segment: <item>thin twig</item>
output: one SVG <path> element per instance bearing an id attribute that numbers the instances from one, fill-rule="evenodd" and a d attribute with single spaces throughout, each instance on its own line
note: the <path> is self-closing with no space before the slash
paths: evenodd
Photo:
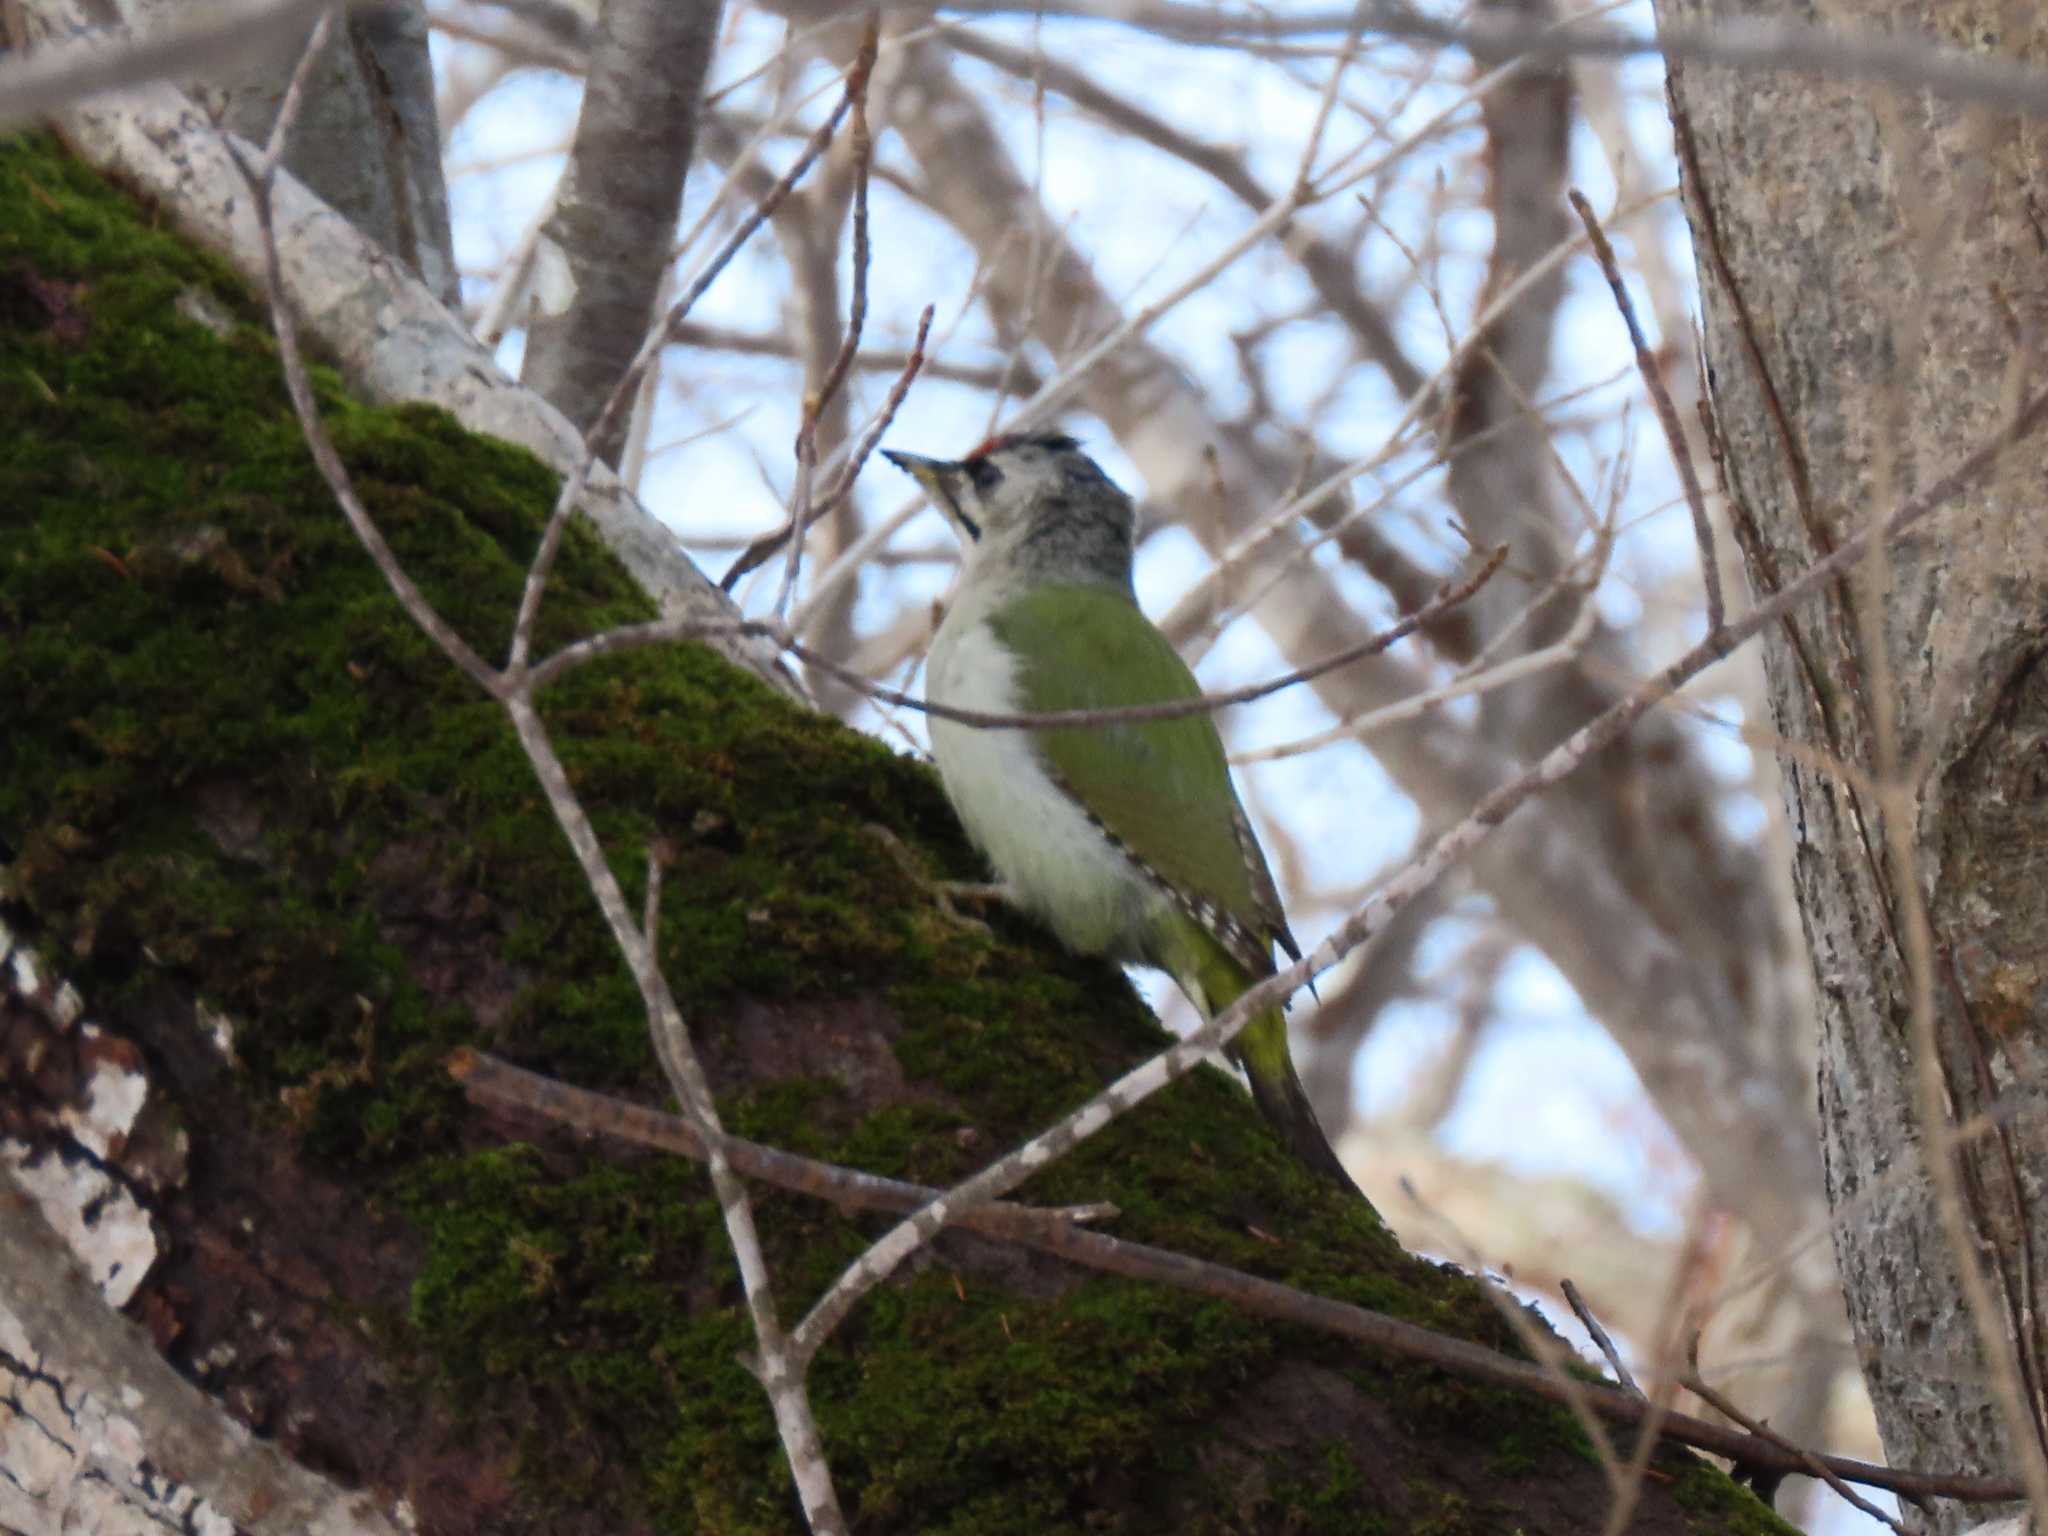
<path id="1" fill-rule="evenodd" d="M 1583 224 L 1629 334 L 1638 367 L 1669 448 L 1691 516 L 1698 551 L 1710 633 L 1720 628 L 1725 618 L 1723 594 L 1711 520 L 1688 441 L 1659 364 L 1648 347 L 1613 250 L 1588 201 L 1575 187 L 1567 195 Z"/>
<path id="2" fill-rule="evenodd" d="M 584 1133 L 606 1135 L 704 1162 L 706 1141 L 694 1123 L 656 1109 L 565 1084 L 466 1046 L 448 1056 L 445 1067 L 475 1104 L 527 1110 Z M 772 1185 L 860 1209 L 912 1211 L 937 1190 L 815 1160 L 774 1147 L 728 1136 L 721 1143 L 737 1171 Z M 961 1224 L 991 1236 L 1024 1239 L 1075 1223 L 1111 1220 L 1121 1213 L 1108 1202 L 1047 1209 L 994 1201 Z"/>
<path id="3" fill-rule="evenodd" d="M 1354 22 L 1346 34 L 1338 55 L 1330 70 L 1300 158 L 1294 184 L 1296 195 L 1305 197 L 1312 189 L 1314 164 L 1339 96 L 1344 74 L 1355 58 L 1360 42 L 1361 30 L 1369 9 L 1366 4 L 1360 4 L 1354 14 Z"/>
<path id="4" fill-rule="evenodd" d="M 1340 741 L 1366 739 L 1379 729 L 1420 716 L 1452 699 L 1491 692 L 1508 684 L 1575 661 L 1591 637 L 1598 618 L 1598 608 L 1592 597 L 1609 564 L 1616 532 L 1612 515 L 1596 524 L 1594 547 L 1574 567 L 1584 573 L 1574 578 L 1567 572 L 1524 606 L 1513 621 L 1502 626 L 1467 667 L 1445 683 L 1353 717 L 1306 737 L 1231 754 L 1232 764 L 1279 760 L 1312 752 Z M 1555 642 L 1494 666 L 1488 661 L 1537 610 L 1560 591 L 1578 590 L 1579 602 L 1570 627 Z"/>
<path id="5" fill-rule="evenodd" d="M 1642 1429 L 1623 1474 L 1622 1488 L 1603 1525 L 1602 1536 L 1625 1536 L 1643 1491 L 1656 1438 L 1674 1411 L 1677 1389 L 1673 1362 L 1679 1330 L 1689 1320 L 1684 1298 L 1689 1275 L 1697 1261 L 1702 1228 L 1697 1205 L 1689 1221 L 1676 1263 L 1672 1266 L 1666 1298 L 1660 1313 L 1653 1365 L 1655 1388 L 1647 1403 Z"/>
<path id="6" fill-rule="evenodd" d="M 1492 70 L 1475 81 L 1404 139 L 1370 162 L 1328 179 L 1328 184 L 1312 188 L 1297 185 L 1249 223 L 1222 248 L 1154 300 L 1130 314 L 1064 364 L 1059 373 L 1012 413 L 1008 426 L 1011 431 L 1048 418 L 1098 364 L 1147 331 L 1192 294 L 1210 289 L 1215 279 L 1270 236 L 1289 226 L 1302 209 L 1377 175 L 1404 157 L 1414 145 L 1426 142 L 1474 101 L 1522 68 L 1519 59 Z M 1517 287 L 1532 279 L 1527 274 Z"/>
<path id="7" fill-rule="evenodd" d="M 900 409 L 914 380 L 931 365 L 925 350 L 936 308 L 928 304 L 921 313 L 913 341 L 880 411 L 863 433 L 836 475 L 830 490 L 818 501 L 809 521 L 813 522 L 833 515 L 849 495 L 859 474 Z M 778 530 L 750 541 L 720 584 L 725 588 L 772 556 L 780 545 L 791 537 L 793 523 L 786 521 Z M 800 634 L 826 588 L 821 585 L 785 628 L 789 634 Z M 950 561 L 956 557 L 948 550 L 919 558 Z M 866 557 L 891 562 L 890 554 L 871 552 Z M 894 563 L 908 563 L 908 556 L 895 556 Z M 892 520 L 892 529 L 902 523 Z M 913 510 L 922 503 L 912 502 Z"/>
<path id="8" fill-rule="evenodd" d="M 661 620 L 618 628 L 569 645 L 532 669 L 536 687 L 545 686 L 570 668 L 608 654 L 718 631 L 767 638 L 810 666 L 877 701 L 981 729 L 1089 728 L 1131 722 L 1181 718 L 1257 700 L 1380 652 L 1467 600 L 1499 569 L 1507 554 L 1502 546 L 1460 581 L 1444 588 L 1430 604 L 1367 639 L 1283 676 L 1231 690 L 1180 700 L 1118 708 L 1065 710 L 1039 713 L 1001 713 L 969 710 L 938 704 L 877 683 L 796 641 L 782 626 L 766 621 L 734 621 L 729 627 L 690 620 Z"/>
<path id="9" fill-rule="evenodd" d="M 1564 1366 L 1572 1357 L 1568 1347 L 1554 1335 L 1538 1327 L 1503 1285 L 1492 1284 L 1487 1278 L 1488 1265 L 1459 1228 L 1425 1201 L 1412 1182 L 1404 1174 L 1398 1181 L 1401 1192 L 1450 1247 L 1452 1258 L 1474 1274 L 1482 1288 L 1482 1293 L 1527 1352 L 1558 1385 L 1558 1395 L 1585 1432 L 1617 1503 L 1622 1489 L 1622 1463 L 1591 1402 L 1591 1385 L 1572 1375 Z"/>
<path id="10" fill-rule="evenodd" d="M 826 513 L 813 499 L 817 467 L 817 432 L 823 413 L 845 383 L 859 348 L 867 313 L 870 249 L 868 229 L 868 194 L 873 145 L 866 118 L 866 84 L 870 70 L 855 67 L 863 88 L 852 102 L 850 136 L 855 181 L 851 221 L 851 255 L 852 279 L 848 323 L 840 345 L 816 391 L 805 398 L 794 450 L 797 465 L 784 574 L 771 610 L 778 621 L 785 620 L 799 578 L 803 552 L 812 524 Z M 879 13 L 871 11 L 863 37 L 861 55 L 871 61 L 879 47 Z M 729 592 L 736 575 L 731 571 L 721 586 Z"/>
<path id="11" fill-rule="evenodd" d="M 1366 31 L 1375 36 L 1460 47 L 1482 60 L 1521 56 L 1539 64 L 1578 58 L 1626 58 L 1655 55 L 1762 71 L 1808 73 L 1825 79 L 1875 82 L 2036 116 L 2048 111 L 2048 79 L 2021 60 L 1959 49 L 1922 33 L 1880 33 L 1870 28 L 1849 31 L 1772 17 L 1720 18 L 1707 25 L 1660 20 L 1654 31 L 1555 22 L 1539 11 L 1534 20 L 1510 10 L 1482 10 L 1454 21 L 1409 5 L 1379 4 L 1368 13 Z M 1069 16 L 1109 20 L 1190 43 L 1237 48 L 1291 38 L 1343 35 L 1355 24 L 1356 10 L 1282 11 L 1271 8 L 1226 10 L 1165 0 L 949 0 L 947 10 L 956 15 Z"/>
<path id="12" fill-rule="evenodd" d="M 1562 1279 L 1560 1288 L 1564 1298 L 1615 1374 L 1617 1382 L 1622 1389 L 1640 1398 L 1644 1396 L 1609 1335 L 1600 1323 L 1574 1282 L 1569 1277 Z"/>
<path id="13" fill-rule="evenodd" d="M 618 415 L 637 394 L 640 379 L 677 327 L 741 248 L 776 211 L 826 148 L 857 96 L 864 96 L 875 54 L 864 46 L 848 73 L 840 101 L 786 171 L 739 224 L 664 317 L 650 331 L 585 434 L 585 452 L 572 473 L 564 481 L 531 569 L 514 628 L 508 673 L 524 675 L 533 624 L 568 517 L 599 459 L 590 445 L 608 440 Z"/>
<path id="14" fill-rule="evenodd" d="M 283 161 L 286 146 L 304 107 L 312 73 L 336 23 L 337 12 L 331 9 L 322 13 L 306 42 L 289 79 L 260 162 L 258 173 L 266 186 L 271 185 Z"/>
<path id="15" fill-rule="evenodd" d="M 851 482 L 850 474 L 834 482 L 834 491 L 814 501 L 811 491 L 817 466 L 816 433 L 823 410 L 840 389 L 855 364 L 866 321 L 869 264 L 868 197 L 873 148 L 865 113 L 865 85 L 869 70 L 857 62 L 848 82 L 857 77 L 863 88 L 852 104 L 852 138 L 855 180 L 852 219 L 852 291 L 847 329 L 818 389 L 805 399 L 794 449 L 797 471 L 789 517 L 780 528 L 751 542 L 718 582 L 722 590 L 731 592 L 742 578 L 788 544 L 788 564 L 773 610 L 779 620 L 785 615 L 797 581 L 802 546 L 811 525 L 835 511 Z M 893 419 L 894 408 L 923 364 L 924 324 L 884 416 Z M 878 44 L 877 19 L 872 14 L 862 43 L 862 56 L 870 66 Z"/>
<path id="16" fill-rule="evenodd" d="M 499 267 L 495 284 L 473 327 L 476 338 L 486 348 L 495 350 L 512 324 L 514 311 L 528 292 L 537 260 L 541 233 L 554 214 L 556 192 L 552 190 L 522 231 L 511 251 Z"/>
<path id="17" fill-rule="evenodd" d="M 911 349 L 878 414 L 864 431 L 834 477 L 831 487 L 820 500 L 813 515 L 813 521 L 832 516 L 849 497 L 860 472 L 891 425 L 905 400 L 912 384 L 927 364 L 926 345 L 936 308 L 928 304 L 921 313 Z M 801 617 L 787 625 L 792 633 L 801 633 Z"/>
<path id="18" fill-rule="evenodd" d="M 1524 1390 L 1557 1402 L 1563 1389 L 1546 1369 L 1425 1328 L 1186 1255 L 1086 1230 L 1080 1224 L 1112 1218 L 1116 1207 L 1031 1208 L 997 1201 L 959 1214 L 957 1225 L 1093 1269 L 1223 1299 L 1248 1311 L 1351 1339 L 1387 1354 L 1430 1362 L 1462 1378 Z M 564 1084 L 464 1047 L 449 1056 L 446 1067 L 474 1104 L 532 1112 L 574 1129 L 703 1160 L 703 1139 L 691 1122 L 633 1103 Z M 909 1211 L 927 1204 L 942 1191 L 730 1137 L 723 1142 L 736 1169 L 767 1184 L 858 1209 Z M 1843 1478 L 1917 1497 L 1937 1496 L 1989 1503 L 2018 1496 L 2016 1480 L 1926 1473 L 1823 1455 L 1817 1458 Z M 1665 1437 L 1716 1455 L 1789 1472 L 1804 1470 L 1803 1454 L 1767 1438 L 1737 1434 L 1722 1426 L 1675 1412 L 1665 1417 Z M 1582 1382 L 1593 1410 L 1612 1423 L 1641 1424 L 1647 1407 L 1639 1393 Z"/>
<path id="19" fill-rule="evenodd" d="M 26 124 L 99 93 L 162 78 L 215 75 L 302 34 L 310 19 L 336 8 L 330 0 L 274 0 L 270 3 L 237 6 L 222 14 L 210 10 L 177 12 L 176 23 L 154 25 L 131 36 L 118 31 L 47 41 L 30 54 L 0 59 L 0 132 Z"/>
<path id="20" fill-rule="evenodd" d="M 1078 68 L 1040 51 L 1012 48 L 973 27 L 941 27 L 940 34 L 950 50 L 979 58 L 1039 89 L 1050 88 L 1124 138 L 1140 140 L 1213 179 L 1257 215 L 1271 205 L 1274 196 L 1254 177 L 1243 150 L 1196 138 L 1149 111 L 1127 91 L 1103 87 Z M 1399 392 L 1406 394 L 1421 383 L 1421 370 L 1407 355 L 1379 305 L 1362 290 L 1352 257 L 1312 230 L 1291 230 L 1284 246 L 1313 284 L 1323 305 L 1351 329 Z M 1038 387 L 1033 383 L 1021 386 L 1025 394 Z"/>
<path id="21" fill-rule="evenodd" d="M 658 928 L 663 867 L 667 859 L 667 849 L 659 844 L 649 844 L 646 855 L 646 890 L 643 906 L 642 931 L 647 943 L 651 946 L 658 944 Z"/>
<path id="22" fill-rule="evenodd" d="M 848 495 L 861 470 L 899 411 L 913 383 L 928 366 L 926 347 L 936 308 L 928 303 L 921 312 L 910 350 L 888 392 L 881 410 L 861 437 L 854 452 L 841 467 L 819 510 L 819 516 L 830 515 Z"/>
<path id="23" fill-rule="evenodd" d="M 1881 1522 L 1900 1536 L 1908 1536 L 1905 1527 L 1897 1520 L 1855 1492 L 1824 1458 L 1797 1445 L 1770 1428 L 1768 1424 L 1747 1414 L 1722 1394 L 1709 1386 L 1700 1376 L 1697 1357 L 1697 1336 L 1690 1349 L 1690 1369 L 1680 1377 L 1679 1384 L 1750 1433 L 1792 1454 L 1801 1462 L 1797 1469 L 1822 1481 L 1857 1510 Z"/>
<path id="24" fill-rule="evenodd" d="M 1581 241 L 1575 238 L 1558 242 L 1491 297 L 1435 372 L 1409 397 L 1401 415 L 1378 448 L 1340 464 L 1320 480 L 1284 498 L 1254 526 L 1237 535 L 1199 582 L 1181 600 L 1162 625 L 1172 633 L 1184 624 L 1186 613 L 1212 604 L 1206 592 L 1228 577 L 1237 565 L 1258 552 L 1261 545 L 1308 510 L 1345 491 L 1352 479 L 1386 464 L 1411 446 L 1410 436 L 1476 349 L 1483 346 L 1496 320 L 1511 313 L 1527 293 L 1579 250 Z M 1675 193 L 1675 187 L 1627 210 L 1630 214 Z M 1485 86 L 1513 72 L 1508 66 L 1489 74 L 1479 85 Z M 1058 377 L 1040 390 L 1041 397 L 1061 383 Z M 1490 428 L 1468 440 L 1475 444 L 1495 430 Z M 1455 459 L 1468 444 L 1460 443 L 1450 457 Z"/>
<path id="25" fill-rule="evenodd" d="M 825 404 L 842 388 L 858 353 L 867 315 L 870 250 L 868 214 L 868 197 L 873 145 L 866 114 L 866 87 L 872 64 L 865 69 L 855 66 L 862 89 L 852 97 L 850 140 L 855 182 L 851 219 L 852 283 L 848 323 L 844 339 L 818 389 L 816 400 L 804 403 L 807 424 L 814 440 L 817 419 Z M 860 54 L 871 62 L 879 46 L 879 13 L 870 12 Z"/>
<path id="26" fill-rule="evenodd" d="M 673 338 L 677 343 L 707 350 L 790 360 L 797 350 L 788 336 L 693 321 L 677 327 Z M 1002 362 L 979 365 L 927 358 L 921 367 L 924 375 L 990 392 L 1005 386 L 1006 381 L 1022 381 L 1026 387 L 1036 387 L 1036 376 L 1022 363 Z M 883 348 L 861 352 L 854 360 L 854 367 L 864 372 L 898 374 L 906 367 L 908 351 Z M 700 548 L 705 542 L 693 540 Z"/>
<path id="27" fill-rule="evenodd" d="M 680 1102 L 703 1130 L 713 1186 L 735 1257 L 757 1345 L 751 1366 L 769 1401 L 810 1528 L 824 1536 L 844 1536 L 847 1530 L 804 1388 L 804 1357 L 793 1354 L 778 1317 L 764 1255 L 747 1193 L 723 1151 L 724 1134 L 706 1075 L 653 947 L 634 927 L 615 875 L 534 707 L 529 686 L 509 693 L 503 702 L 539 782 L 641 992 L 658 1060 Z"/>
<path id="28" fill-rule="evenodd" d="M 1775 18 L 1723 18 L 1707 26 L 1661 22 L 1654 31 L 1524 19 L 1501 12 L 1481 12 L 1464 21 L 1446 20 L 1408 6 L 1378 6 L 1367 13 L 1365 29 L 1371 35 L 1461 47 L 1483 59 L 1522 55 L 1538 62 L 1659 55 L 1760 71 L 1795 71 L 1835 80 L 1874 82 L 2034 116 L 2048 114 L 2048 78 L 2020 60 L 1958 48 L 1924 35 L 1848 31 Z M 149 31 L 115 48 L 86 39 L 0 63 L 0 129 L 27 122 L 100 91 L 214 69 L 290 35 L 321 7 L 309 0 L 281 0 Z M 1124 0 L 948 0 L 954 15 L 1021 14 L 1105 19 L 1192 43 L 1241 48 L 1280 38 L 1346 35 L 1359 20 L 1355 9 L 1320 12 L 1227 11 L 1176 3 L 1133 4 Z M 373 0 L 351 0 L 353 9 Z"/>
<path id="29" fill-rule="evenodd" d="M 287 390 L 316 467 L 333 491 L 345 517 L 402 604 L 445 655 L 489 694 L 498 695 L 497 675 L 431 607 L 398 560 L 354 490 L 352 479 L 318 416 L 289 304 L 284 299 L 281 259 L 276 241 L 271 191 L 282 154 L 284 138 L 297 116 L 305 78 L 332 29 L 332 12 L 316 24 L 283 99 L 271 136 L 258 160 L 252 164 L 238 140 L 223 134 L 222 145 L 250 188 L 265 252 L 265 277 Z"/>

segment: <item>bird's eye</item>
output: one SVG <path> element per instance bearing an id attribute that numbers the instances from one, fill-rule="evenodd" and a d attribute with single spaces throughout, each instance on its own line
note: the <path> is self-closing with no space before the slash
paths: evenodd
<path id="1" fill-rule="evenodd" d="M 977 491 L 985 493 L 993 489 L 1003 478 L 1002 472 L 985 457 L 969 459 L 964 466 L 971 481 Z"/>

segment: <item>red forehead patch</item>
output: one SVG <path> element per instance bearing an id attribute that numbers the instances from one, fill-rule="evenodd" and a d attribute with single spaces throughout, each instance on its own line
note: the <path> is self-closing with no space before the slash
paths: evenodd
<path id="1" fill-rule="evenodd" d="M 973 449 L 961 462 L 972 462 L 1000 449 L 1017 448 L 1034 445 L 1054 452 L 1078 450 L 1079 444 L 1075 438 L 1057 431 L 1028 431 L 1003 433 L 989 437 Z"/>

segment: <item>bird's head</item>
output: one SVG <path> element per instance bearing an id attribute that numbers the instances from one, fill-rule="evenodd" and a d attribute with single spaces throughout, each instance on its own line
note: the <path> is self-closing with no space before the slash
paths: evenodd
<path id="1" fill-rule="evenodd" d="M 956 462 L 884 449 L 884 456 L 913 477 L 964 536 L 968 572 L 996 565 L 1020 566 L 1057 579 L 1091 578 L 1129 583 L 1136 513 L 1132 503 L 1071 437 L 1049 431 L 996 436 Z"/>

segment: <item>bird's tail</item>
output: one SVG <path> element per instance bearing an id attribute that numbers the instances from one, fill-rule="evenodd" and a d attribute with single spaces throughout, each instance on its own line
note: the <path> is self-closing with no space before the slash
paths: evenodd
<path id="1" fill-rule="evenodd" d="M 1231 1042 L 1227 1052 L 1245 1069 L 1255 1103 L 1304 1164 L 1347 1191 L 1359 1192 L 1325 1136 L 1292 1062 L 1284 1014 L 1277 1006 L 1254 1017 Z M 1211 1018 L 1237 1000 L 1259 979 L 1207 932 L 1190 922 L 1168 934 L 1185 942 L 1183 948 L 1166 956 L 1166 967 L 1197 1006 Z"/>
<path id="2" fill-rule="evenodd" d="M 1357 1188 L 1325 1136 L 1292 1062 L 1283 1013 L 1276 1008 L 1253 1018 L 1232 1044 L 1229 1051 L 1245 1070 L 1255 1102 L 1268 1121 L 1277 1128 L 1301 1162 L 1350 1191 Z"/>

